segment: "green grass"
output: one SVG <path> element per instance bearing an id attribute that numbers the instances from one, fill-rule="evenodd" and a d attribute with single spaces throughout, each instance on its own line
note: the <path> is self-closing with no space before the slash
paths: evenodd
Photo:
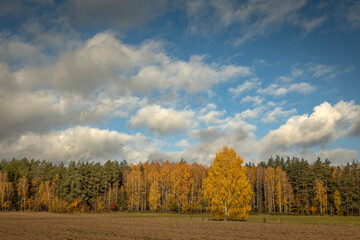
<path id="1" fill-rule="evenodd" d="M 356 225 L 360 226 L 360 217 L 352 216 L 312 216 L 278 215 L 249 215 L 245 220 L 246 222 L 263 223 L 274 223 L 309 224 L 316 224 L 339 225 Z M 172 219 L 195 220 L 215 220 L 210 214 L 190 214 L 154 213 L 148 212 L 142 213 L 120 212 L 114 213 L 102 213 L 90 214 L 90 215 L 114 217 L 127 218 L 159 218 Z"/>

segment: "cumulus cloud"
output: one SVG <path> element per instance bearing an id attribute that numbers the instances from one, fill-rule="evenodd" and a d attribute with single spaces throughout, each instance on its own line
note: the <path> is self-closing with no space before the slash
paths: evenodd
<path id="1" fill-rule="evenodd" d="M 150 131 L 160 135 L 167 135 L 171 133 L 178 133 L 186 129 L 190 128 L 195 127 L 194 112 L 186 110 L 181 111 L 177 111 L 172 108 L 164 108 L 158 105 L 148 105 L 137 111 L 137 112 L 128 122 L 131 127 L 145 127 Z"/>
<path id="2" fill-rule="evenodd" d="M 222 122 L 221 116 L 222 117 L 227 112 L 225 111 L 217 111 L 216 109 L 216 105 L 212 103 L 210 103 L 204 108 L 200 110 L 198 115 L 197 119 L 207 124 L 217 124 Z"/>
<path id="3" fill-rule="evenodd" d="M 201 56 L 192 56 L 188 62 L 178 60 L 173 62 L 169 61 L 164 61 L 159 65 L 154 65 L 145 67 L 140 70 L 137 75 L 132 78 L 132 86 L 140 90 L 171 88 L 178 89 L 184 89 L 189 92 L 194 93 L 207 90 L 215 84 L 223 82 L 236 77 L 243 77 L 251 74 L 251 69 L 248 67 L 228 65 L 219 67 L 214 65 L 212 66 L 204 64 Z"/>
<path id="4" fill-rule="evenodd" d="M 22 134 L 31 132 L 36 133 L 43 133 L 55 128 L 62 127 L 66 127 L 79 124 L 85 124 L 104 123 L 108 118 L 119 117 L 127 117 L 130 111 L 136 107 L 139 101 L 138 97 L 126 96 L 116 98 L 101 94 L 95 98 L 90 100 L 81 97 L 77 95 L 59 95 L 55 92 L 51 90 L 41 90 L 32 92 L 26 91 L 6 91 L 0 87 L 0 111 L 4 113 L 0 120 L 0 140 L 8 138 L 15 138 L 21 136 Z"/>
<path id="5" fill-rule="evenodd" d="M 189 146 L 189 143 L 187 139 L 182 139 L 178 141 L 175 143 L 175 147 L 176 146 L 181 148 Z"/>
<path id="6" fill-rule="evenodd" d="M 192 162 L 196 162 L 204 164 L 209 165 L 213 159 L 217 151 L 219 151 L 222 146 L 226 145 L 232 147 L 236 150 L 238 154 L 244 157 L 248 157 L 251 153 L 251 148 L 248 146 L 253 144 L 253 135 L 242 128 L 238 128 L 228 131 L 224 131 L 217 127 L 208 127 L 210 128 L 197 130 L 192 131 L 189 135 L 191 139 L 200 141 L 199 142 L 185 149 L 183 153 L 182 152 L 182 157 L 188 161 Z"/>
<path id="7" fill-rule="evenodd" d="M 150 153 L 147 159 L 149 162 L 158 160 L 167 161 L 167 160 L 171 162 L 179 162 L 181 159 L 181 152 L 163 152 L 155 151 L 151 153 Z"/>
<path id="8" fill-rule="evenodd" d="M 18 66 L 26 66 L 24 65 L 30 66 L 38 64 L 42 64 L 46 58 L 39 47 L 29 43 L 23 41 L 17 37 L 8 38 L 2 37 L 0 33 L 0 62 L 6 62 L 13 65 Z"/>
<path id="9" fill-rule="evenodd" d="M 271 111 L 268 111 L 262 119 L 261 121 L 265 123 L 273 123 L 277 122 L 281 119 L 288 117 L 296 113 L 298 111 L 295 109 L 287 110 L 287 111 L 282 109 L 284 108 L 280 107 L 277 107 Z"/>
<path id="10" fill-rule="evenodd" d="M 308 94 L 314 91 L 316 87 L 308 83 L 302 82 L 300 83 L 296 83 L 288 85 L 282 86 L 279 85 L 274 83 L 275 84 L 270 84 L 267 88 L 258 90 L 258 93 L 266 94 L 276 96 L 282 96 L 287 94 L 291 92 L 295 92 L 303 94 Z"/>
<path id="11" fill-rule="evenodd" d="M 253 148 L 250 146 L 255 146 L 255 142 L 256 142 L 254 133 L 256 130 L 256 126 L 248 123 L 244 119 L 244 114 L 239 113 L 234 116 L 221 119 L 220 123 L 201 129 L 191 130 L 188 135 L 194 144 L 187 146 L 182 154 L 183 158 L 192 162 L 194 161 L 209 165 L 216 153 L 221 147 L 225 145 L 233 147 L 237 152 L 239 154 L 244 157 L 249 157 L 253 152 Z"/>
<path id="12" fill-rule="evenodd" d="M 315 152 L 315 156 L 317 156 L 324 160 L 325 159 L 326 159 L 330 160 L 332 164 L 341 165 L 341 164 L 345 164 L 354 160 L 357 161 L 359 156 L 357 151 L 349 149 L 337 148 L 338 149 L 330 150 L 323 150 L 316 153 Z"/>
<path id="13" fill-rule="evenodd" d="M 0 112 L 4 113 L 0 119 L 0 139 L 4 139 L 10 137 L 16 137 L 24 132 L 31 131 L 43 132 L 49 130 L 53 127 L 62 123 L 62 116 L 59 103 L 55 96 L 49 91 L 38 91 L 34 93 L 21 93 L 17 94 L 0 91 Z"/>
<path id="14" fill-rule="evenodd" d="M 238 96 L 244 92 L 247 91 L 254 89 L 260 86 L 261 85 L 261 81 L 257 78 L 254 78 L 250 80 L 246 80 L 243 84 L 239 85 L 235 88 L 231 88 L 230 87 L 229 92 L 236 97 L 237 96 Z"/>
<path id="15" fill-rule="evenodd" d="M 349 130 L 348 134 L 351 136 L 356 137 L 354 136 L 359 136 L 360 134 L 360 117 L 355 121 L 354 121 Z"/>
<path id="16" fill-rule="evenodd" d="M 250 109 L 246 109 L 246 110 L 241 112 L 239 115 L 241 119 L 252 119 L 256 118 L 264 111 L 264 107 L 256 107 L 258 108 Z"/>
<path id="17" fill-rule="evenodd" d="M 160 90 L 171 89 L 178 90 L 182 89 L 194 93 L 208 90 L 215 84 L 227 81 L 233 78 L 247 76 L 251 74 L 251 68 L 242 66 L 228 65 L 207 64 L 203 62 L 203 57 L 194 55 L 190 57 L 189 61 L 173 59 L 166 55 L 160 42 L 148 41 L 139 46 L 132 46 L 124 44 L 111 33 L 107 32 L 97 34 L 85 42 L 81 47 L 61 53 L 59 59 L 53 64 L 43 67 L 19 70 L 16 74 L 21 78 L 34 85 L 41 85 L 54 88 L 63 93 L 66 92 L 81 94 L 87 96 L 99 91 L 104 91 L 110 88 L 114 88 L 120 92 L 124 92 L 128 91 L 135 92 L 148 93 L 154 90 Z"/>
<path id="18" fill-rule="evenodd" d="M 257 96 L 251 97 L 253 96 L 247 96 L 241 99 L 241 103 L 253 102 L 254 105 L 260 105 L 263 101 L 263 99 L 261 97 Z"/>
<path id="19" fill-rule="evenodd" d="M 333 106 L 329 103 L 325 102 L 314 108 L 314 112 L 310 115 L 305 114 L 303 115 L 297 115 L 289 118 L 285 124 L 280 126 L 278 129 L 270 131 L 266 136 L 259 141 L 258 146 L 258 151 L 263 154 L 274 153 L 282 151 L 291 148 L 291 147 L 304 148 L 325 144 L 335 139 L 346 135 L 349 127 L 360 115 L 360 105 L 355 105 L 353 101 L 347 102 L 341 101 Z"/>
<path id="20" fill-rule="evenodd" d="M 1 158 L 11 159 L 13 157 L 18 159 L 24 157 L 38 159 L 45 159 L 49 161 L 56 162 L 83 161 L 98 161 L 118 159 L 125 159 L 131 163 L 135 163 L 146 160 L 149 154 L 154 151 L 155 143 L 140 134 L 130 135 L 114 131 L 102 130 L 94 128 L 79 126 L 60 131 L 54 131 L 44 134 L 32 134 L 34 133 L 25 134 L 15 141 L 11 142 L 5 141 L 0 144 Z"/>
<path id="21" fill-rule="evenodd" d="M 166 55 L 161 43 L 149 41 L 137 46 L 125 45 L 110 32 L 97 34 L 84 42 L 80 46 L 60 53 L 57 60 L 50 56 L 44 56 L 50 62 L 46 65 L 36 63 L 33 65 L 10 71 L 8 66 L 5 62 L 0 63 L 0 107 L 2 111 L 7 113 L 0 121 L 4 127 L 1 132 L 1 138 L 7 137 L 9 133 L 16 135 L 27 132 L 44 132 L 56 127 L 67 127 L 73 125 L 98 123 L 109 117 L 126 117 L 131 110 L 136 107 L 140 99 L 131 96 L 138 93 L 149 94 L 153 91 L 158 91 L 157 95 L 161 96 L 169 92 L 184 90 L 192 93 L 210 90 L 214 84 L 224 82 L 236 77 L 246 76 L 252 73 L 250 68 L 241 66 L 209 64 L 204 63 L 202 57 L 192 56 L 189 61 L 177 60 Z M 17 40 L 13 43 L 9 40 L 0 45 L 0 51 L 6 53 L 3 60 L 16 61 L 22 58 L 25 64 L 36 55 L 38 51 L 25 51 L 20 54 L 9 51 L 10 44 L 18 44 Z M 163 134 L 162 128 L 156 128 L 156 132 Z M 4 58 L 11 55 L 13 60 Z M 188 114 L 184 124 L 188 124 Z M 208 117 L 210 122 L 211 113 Z"/>

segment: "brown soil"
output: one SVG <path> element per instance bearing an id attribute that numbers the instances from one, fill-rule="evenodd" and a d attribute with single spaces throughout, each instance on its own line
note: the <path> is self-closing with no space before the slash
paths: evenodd
<path id="1" fill-rule="evenodd" d="M 289 239 L 328 239 L 360 239 L 360 226 L 342 225 L 298 224 L 268 223 L 232 222 L 204 220 L 192 220 L 157 218 L 125 217 L 104 216 L 94 215 L 72 215 L 62 214 L 14 212 L 6 213 L 0 212 L 0 239 L 101 239 Z"/>

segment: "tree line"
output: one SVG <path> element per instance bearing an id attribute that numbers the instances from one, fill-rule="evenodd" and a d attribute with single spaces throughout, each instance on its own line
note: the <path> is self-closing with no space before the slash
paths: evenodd
<path id="1" fill-rule="evenodd" d="M 72 162 L 68 165 L 60 164 L 54 164 L 48 161 L 30 160 L 25 158 L 20 160 L 13 159 L 9 161 L 3 159 L 0 164 L 0 206 L 2 211 L 16 210 L 29 211 L 45 211 L 62 213 L 83 212 L 130 211 L 192 212 L 196 213 L 209 211 L 209 201 L 204 195 L 204 182 L 209 172 L 209 167 L 195 163 L 189 164 L 182 160 L 179 162 L 157 161 L 134 164 L 129 164 L 125 161 L 108 161 L 104 164 L 89 162 Z M 360 215 L 360 164 L 354 161 L 343 166 L 332 166 L 329 160 L 322 161 L 318 159 L 313 163 L 295 157 L 286 159 L 276 156 L 256 165 L 251 163 L 245 165 L 246 175 L 251 184 L 251 213 L 287 214 L 321 214 L 344 215 Z"/>
<path id="2" fill-rule="evenodd" d="M 360 215 L 360 164 L 354 161 L 343 166 L 332 166 L 329 160 L 322 161 L 319 157 L 315 162 L 310 164 L 308 161 L 294 157 L 285 159 L 276 155 L 275 159 L 271 157 L 267 162 L 261 162 L 256 166 L 253 164 L 247 164 L 247 175 L 252 185 L 253 196 L 252 199 L 252 212 L 276 214 L 320 214 L 343 215 Z"/>

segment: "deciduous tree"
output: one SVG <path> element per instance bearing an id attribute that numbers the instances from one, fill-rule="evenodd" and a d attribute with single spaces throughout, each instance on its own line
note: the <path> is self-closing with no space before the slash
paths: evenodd
<path id="1" fill-rule="evenodd" d="M 204 182 L 204 191 L 205 197 L 209 202 L 209 208 L 211 212 L 216 219 L 228 219 L 241 220 L 246 217 L 251 209 L 252 190 L 251 185 L 246 176 L 246 168 L 242 166 L 243 162 L 242 158 L 236 154 L 234 150 L 225 146 L 221 151 L 217 153 L 213 161 L 209 170 L 208 175 Z"/>

